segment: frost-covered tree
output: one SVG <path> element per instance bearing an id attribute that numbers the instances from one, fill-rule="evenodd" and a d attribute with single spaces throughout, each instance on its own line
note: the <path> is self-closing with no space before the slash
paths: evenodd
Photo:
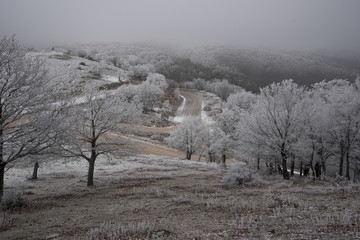
<path id="1" fill-rule="evenodd" d="M 128 138 L 124 137 L 125 130 L 129 130 L 131 124 L 137 123 L 140 118 L 141 109 L 136 102 L 130 102 L 121 96 L 105 96 L 99 95 L 95 90 L 91 90 L 85 93 L 86 100 L 83 104 L 71 106 L 64 112 L 66 121 L 61 127 L 63 138 L 59 147 L 61 155 L 67 157 L 84 158 L 89 164 L 87 182 L 87 186 L 92 186 L 95 164 L 98 156 L 103 155 L 109 156 L 112 155 L 119 156 L 130 153 L 131 146 Z"/>
<path id="2" fill-rule="evenodd" d="M 200 119 L 197 117 L 187 117 L 179 126 L 177 129 L 171 132 L 169 137 L 166 140 L 170 146 L 183 151 L 186 151 L 186 159 L 191 160 L 191 155 L 201 148 L 203 142 L 202 140 L 204 132 L 202 127 L 200 123 Z"/>
<path id="3" fill-rule="evenodd" d="M 166 79 L 164 75 L 156 73 L 151 73 L 147 76 L 146 81 L 146 82 L 153 86 L 159 87 L 159 88 L 163 90 L 163 91 L 167 89 L 168 85 Z"/>
<path id="4" fill-rule="evenodd" d="M 240 91 L 230 94 L 225 104 L 225 108 L 228 110 L 234 111 L 236 115 L 237 114 L 241 111 L 249 111 L 257 100 L 257 96 L 254 94 L 250 92 L 243 90 L 244 91 Z"/>
<path id="5" fill-rule="evenodd" d="M 227 156 L 229 152 L 234 144 L 234 140 L 231 135 L 231 134 L 224 132 L 219 126 L 215 126 L 215 124 L 212 129 L 213 133 L 212 133 L 215 137 L 215 141 L 212 145 L 212 149 L 221 156 L 221 163 L 224 165 L 226 165 Z"/>
<path id="6" fill-rule="evenodd" d="M 307 95 L 307 92 L 304 87 L 300 87 L 291 80 L 285 80 L 280 83 L 271 85 L 260 90 L 260 94 L 251 113 L 244 114 L 243 119 L 240 125 L 240 134 L 239 139 L 245 144 L 250 144 L 256 149 L 265 149 L 267 155 L 278 155 L 281 161 L 283 176 L 286 180 L 289 176 L 287 166 L 287 159 L 293 154 L 294 148 L 299 139 L 304 133 L 308 118 L 306 107 L 304 100 Z"/>
<path id="7" fill-rule="evenodd" d="M 138 86 L 138 91 L 139 97 L 142 103 L 144 112 L 146 112 L 150 111 L 160 103 L 162 98 L 163 98 L 165 91 L 168 86 L 168 85 L 164 76 L 160 74 L 154 73 L 150 73 L 147 77 L 145 82 Z"/>
<path id="8" fill-rule="evenodd" d="M 137 87 L 138 91 L 139 98 L 141 101 L 143 107 L 143 111 L 145 112 L 149 112 L 150 111 L 159 104 L 164 94 L 164 92 L 160 87 L 156 86 L 153 85 L 148 82 L 143 83 Z"/>
<path id="9" fill-rule="evenodd" d="M 318 122 L 318 145 L 321 143 L 320 148 L 318 147 L 317 151 L 323 154 L 325 152 L 338 157 L 338 175 L 341 176 L 344 174 L 344 162 L 345 164 L 345 174 L 346 178 L 350 179 L 350 168 L 351 162 L 355 162 L 356 149 L 359 147 L 357 143 L 360 137 L 360 91 L 358 86 L 359 80 L 356 80 L 354 84 L 352 84 L 345 80 L 333 80 L 329 82 L 322 82 L 314 85 L 314 90 L 317 104 L 323 109 L 324 117 L 322 122 Z"/>
<path id="10" fill-rule="evenodd" d="M 201 141 L 202 141 L 203 149 L 207 151 L 208 161 L 211 162 L 215 162 L 215 155 L 217 150 L 216 147 L 216 142 L 217 138 L 215 130 L 214 132 L 211 126 L 204 126 L 204 128 Z"/>
<path id="11" fill-rule="evenodd" d="M 56 111 L 46 104 L 49 100 L 49 92 L 46 88 L 48 79 L 42 61 L 36 58 L 31 58 L 26 56 L 26 49 L 18 43 L 15 37 L 3 37 L 0 41 L 0 199 L 3 194 L 5 168 L 10 166 L 30 155 L 37 154 L 46 149 L 52 144 L 56 136 L 51 130 L 53 122 L 56 121 Z"/>
<path id="12" fill-rule="evenodd" d="M 153 65 L 149 64 L 144 64 L 142 65 L 136 65 L 131 67 L 130 70 L 133 76 L 141 78 L 147 77 L 150 73 L 154 73 L 156 69 L 155 68 Z"/>
<path id="13" fill-rule="evenodd" d="M 212 93 L 213 92 L 223 100 L 226 101 L 229 95 L 235 91 L 236 90 L 236 86 L 232 84 L 229 83 L 227 79 L 226 81 L 225 79 L 223 80 L 214 80 L 211 86 L 213 89 Z"/>
<path id="14" fill-rule="evenodd" d="M 214 145 L 217 153 L 221 154 L 221 158 L 224 165 L 225 164 L 227 156 L 230 150 L 234 148 L 236 142 L 238 137 L 236 129 L 242 117 L 242 113 L 250 110 L 254 104 L 256 100 L 256 95 L 249 92 L 243 91 L 239 91 L 229 95 L 226 103 L 222 113 L 217 116 L 216 123 L 213 127 L 215 133 L 217 137 L 216 144 Z"/>

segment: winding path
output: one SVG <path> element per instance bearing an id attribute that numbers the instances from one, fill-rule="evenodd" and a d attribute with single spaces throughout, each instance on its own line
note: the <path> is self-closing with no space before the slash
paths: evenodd
<path id="1" fill-rule="evenodd" d="M 185 104 L 181 112 L 178 113 L 178 116 L 201 116 L 202 107 L 202 103 L 203 101 L 201 97 L 194 92 L 190 90 L 180 90 L 180 95 L 185 99 Z"/>

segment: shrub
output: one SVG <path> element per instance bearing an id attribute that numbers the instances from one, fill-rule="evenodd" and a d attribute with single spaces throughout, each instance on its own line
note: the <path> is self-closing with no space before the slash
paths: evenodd
<path id="1" fill-rule="evenodd" d="M 87 52 L 84 50 L 78 50 L 77 52 L 77 56 L 81 58 L 85 58 L 87 56 Z"/>
<path id="2" fill-rule="evenodd" d="M 332 179 L 332 183 L 336 186 L 342 187 L 345 186 L 349 185 L 350 181 L 348 180 L 347 179 L 345 176 L 340 176 L 337 174 L 336 173 L 336 177 Z"/>
<path id="3" fill-rule="evenodd" d="M 10 193 L 5 193 L 1 201 L 1 209 L 4 210 L 16 210 L 21 208 L 25 205 L 24 201 L 21 196 L 21 195 L 14 192 L 8 192 Z"/>
<path id="4" fill-rule="evenodd" d="M 261 177 L 259 173 L 255 170 L 254 170 L 247 165 L 245 165 L 242 163 L 234 163 L 228 171 L 226 175 L 223 179 L 223 183 L 228 186 L 235 186 L 249 184 L 255 184 L 260 182 L 261 181 Z"/>

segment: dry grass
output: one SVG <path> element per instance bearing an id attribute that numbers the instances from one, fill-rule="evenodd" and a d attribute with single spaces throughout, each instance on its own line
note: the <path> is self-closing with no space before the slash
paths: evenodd
<path id="1" fill-rule="evenodd" d="M 96 186 L 89 188 L 84 187 L 84 180 L 74 177 L 74 173 L 68 173 L 69 179 L 54 174 L 50 182 L 40 181 L 25 184 L 23 191 L 27 192 L 31 189 L 32 194 L 22 195 L 28 205 L 20 211 L 6 213 L 5 228 L 1 228 L 0 239 L 42 239 L 55 234 L 64 239 L 217 239 L 354 239 L 360 237 L 360 185 L 339 185 L 329 182 L 314 182 L 310 180 L 296 180 L 284 181 L 279 177 L 267 177 L 256 186 L 230 187 L 223 186 L 221 180 L 225 173 L 224 169 L 197 163 L 191 164 L 187 161 L 157 161 L 144 158 L 130 160 L 145 165 L 136 171 L 129 170 L 117 171 L 101 171 L 95 180 Z"/>

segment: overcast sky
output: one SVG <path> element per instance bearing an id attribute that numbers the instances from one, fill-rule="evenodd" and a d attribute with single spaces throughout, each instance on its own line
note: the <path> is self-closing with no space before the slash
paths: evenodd
<path id="1" fill-rule="evenodd" d="M 264 47 L 307 49 L 322 48 L 360 50 L 360 0 L 0 0 L 0 34 L 10 35 L 15 33 L 22 42 L 32 44 L 45 44 L 50 45 L 63 43 L 104 41 L 119 42 L 142 42 L 146 41 L 167 42 L 187 45 L 192 44 L 215 45 L 246 45 Z"/>

